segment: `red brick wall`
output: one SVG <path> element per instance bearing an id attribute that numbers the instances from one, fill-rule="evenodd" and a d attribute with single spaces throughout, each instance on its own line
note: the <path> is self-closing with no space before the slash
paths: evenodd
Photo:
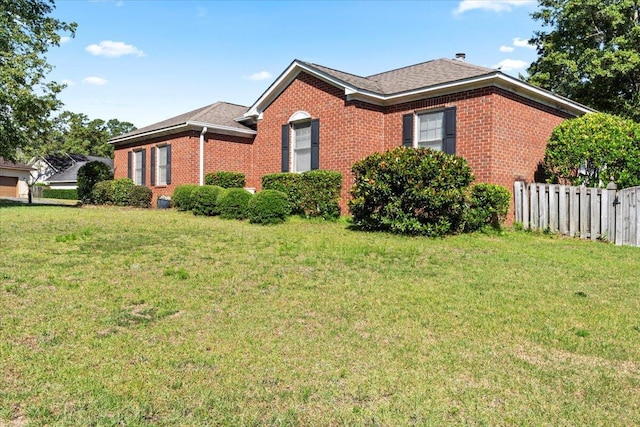
<path id="1" fill-rule="evenodd" d="M 144 144 L 126 147 L 119 147 L 115 150 L 114 163 L 114 178 L 128 177 L 128 152 L 141 149 L 146 149 L 146 185 L 153 190 L 153 204 L 154 206 L 159 195 L 171 195 L 177 185 L 186 184 L 197 184 L 199 180 L 199 146 L 200 134 L 196 131 L 188 131 L 180 134 L 148 140 Z M 251 139 L 217 134 L 207 133 L 205 137 L 205 155 L 204 174 L 215 171 L 229 171 L 242 172 L 249 176 L 251 172 Z M 171 184 L 164 186 L 151 186 L 151 147 L 171 143 Z"/>

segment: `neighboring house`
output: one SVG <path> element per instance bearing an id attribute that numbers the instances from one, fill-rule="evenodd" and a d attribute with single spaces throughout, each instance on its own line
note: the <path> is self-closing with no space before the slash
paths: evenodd
<path id="1" fill-rule="evenodd" d="M 7 161 L 0 157 L 0 197 L 28 197 L 28 182 L 30 178 L 30 174 L 34 169 L 29 165 Z"/>
<path id="2" fill-rule="evenodd" d="M 215 171 L 238 171 L 246 174 L 248 187 L 260 188 L 261 177 L 266 174 L 285 171 L 300 172 L 312 169 L 328 169 L 340 171 L 344 175 L 341 203 L 344 212 L 353 180 L 351 169 L 353 163 L 375 152 L 381 152 L 402 145 L 409 147 L 428 147 L 463 156 L 472 168 L 477 181 L 499 184 L 512 190 L 514 180 L 532 181 L 552 130 L 565 119 L 594 111 L 587 107 L 533 86 L 496 70 L 468 64 L 462 59 L 434 60 L 366 77 L 359 76 L 298 60 L 293 61 L 251 107 L 245 107 L 219 102 L 165 121 L 113 138 L 110 142 L 115 145 L 115 178 L 131 176 L 135 183 L 150 186 L 155 196 L 172 193 L 176 185 L 187 183 L 202 183 L 204 173 Z"/>
<path id="3" fill-rule="evenodd" d="M 53 189 L 77 189 L 77 174 L 79 169 L 88 162 L 95 161 L 99 161 L 106 164 L 113 170 L 113 160 L 103 157 L 63 153 L 61 154 L 51 154 L 34 160 L 32 163 L 37 172 L 37 181 L 47 185 Z"/>

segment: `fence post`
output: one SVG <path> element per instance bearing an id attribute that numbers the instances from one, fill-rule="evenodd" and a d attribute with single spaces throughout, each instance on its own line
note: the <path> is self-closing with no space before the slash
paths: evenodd
<path id="1" fill-rule="evenodd" d="M 618 202 L 617 197 L 617 186 L 613 180 L 613 176 L 606 188 L 607 197 L 607 204 L 606 208 L 607 214 L 607 228 L 606 232 L 607 240 L 615 243 L 616 239 L 616 206 Z"/>

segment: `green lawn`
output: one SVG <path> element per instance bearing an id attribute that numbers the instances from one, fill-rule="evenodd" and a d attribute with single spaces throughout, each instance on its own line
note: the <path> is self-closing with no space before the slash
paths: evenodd
<path id="1" fill-rule="evenodd" d="M 519 232 L 462 236 L 437 240 L 350 231 L 345 222 L 333 224 L 294 219 L 280 226 L 265 227 L 165 210 L 32 206 L 0 206 L 0 426 L 45 425 L 276 425 L 385 425 L 608 425 L 640 425 L 640 249 Z"/>

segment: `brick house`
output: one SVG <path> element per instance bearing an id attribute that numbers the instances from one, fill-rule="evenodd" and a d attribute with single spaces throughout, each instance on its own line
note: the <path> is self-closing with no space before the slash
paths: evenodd
<path id="1" fill-rule="evenodd" d="M 115 149 L 115 177 L 132 177 L 136 183 L 150 186 L 155 196 L 172 193 L 176 185 L 203 182 L 203 175 L 212 171 L 238 171 L 246 174 L 248 187 L 259 189 L 262 175 L 284 171 L 299 172 L 311 169 L 328 169 L 340 171 L 344 177 L 341 205 L 344 213 L 352 180 L 351 165 L 373 152 L 381 152 L 397 146 L 428 147 L 462 156 L 468 161 L 478 181 L 499 184 L 511 189 L 516 178 L 532 181 L 553 128 L 566 119 L 592 112 L 590 108 L 533 86 L 496 70 L 472 65 L 460 59 L 438 59 L 366 77 L 355 75 L 295 59 L 251 107 L 219 102 L 112 139 Z"/>

